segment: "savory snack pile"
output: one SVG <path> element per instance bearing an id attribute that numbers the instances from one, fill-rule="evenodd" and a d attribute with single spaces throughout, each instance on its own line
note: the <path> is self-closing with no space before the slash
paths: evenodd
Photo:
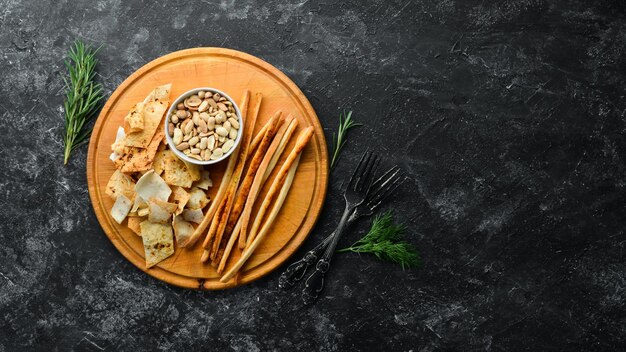
<path id="1" fill-rule="evenodd" d="M 253 133 L 263 98 L 260 93 L 256 93 L 253 107 L 249 113 L 250 92 L 246 90 L 240 105 L 242 122 L 237 119 L 231 104 L 206 92 L 188 98 L 168 121 L 168 130 L 172 130 L 172 137 L 178 139 L 180 130 L 187 142 L 206 133 L 188 148 L 178 149 L 188 151 L 187 155 L 198 155 L 200 159 L 211 158 L 218 148 L 228 148 L 227 142 L 235 139 L 241 124 L 245 124 L 241 141 L 228 158 L 228 163 L 216 195 L 212 202 L 206 193 L 213 185 L 208 166 L 198 166 L 179 159 L 165 141 L 165 117 L 170 100 L 171 84 L 156 88 L 141 102 L 132 107 L 124 120 L 124 126 L 118 129 L 111 159 L 117 168 L 107 184 L 106 193 L 115 201 L 110 216 L 119 224 L 124 223 L 136 234 L 142 237 L 147 269 L 172 255 L 175 250 L 193 246 L 200 238 L 204 250 L 199 260 L 210 263 L 225 282 L 233 279 L 270 231 L 273 223 L 278 215 L 291 186 L 304 148 L 313 135 L 313 127 L 303 128 L 270 184 L 269 191 L 262 197 L 261 189 L 272 173 L 298 126 L 298 120 L 290 116 L 283 118 L 280 111 L 276 112 L 254 137 Z M 184 132 L 188 125 L 192 125 L 196 135 Z M 208 146 L 210 136 L 214 137 L 211 150 Z M 260 204 L 259 211 L 253 212 L 254 204 Z M 228 132 L 217 131 L 217 124 Z M 211 130 L 206 122 L 214 124 Z M 226 271 L 229 260 L 233 261 Z"/>

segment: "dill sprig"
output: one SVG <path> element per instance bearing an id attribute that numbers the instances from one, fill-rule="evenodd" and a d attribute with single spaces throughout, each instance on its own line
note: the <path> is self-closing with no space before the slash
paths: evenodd
<path id="1" fill-rule="evenodd" d="M 419 255 L 415 248 L 410 244 L 401 238 L 407 228 L 403 224 L 394 224 L 391 212 L 387 212 L 381 216 L 376 216 L 373 221 L 371 228 L 366 235 L 351 246 L 340 250 L 338 252 L 370 253 L 375 255 L 379 259 L 399 264 L 404 269 L 407 267 L 418 267 L 421 263 Z"/>
<path id="2" fill-rule="evenodd" d="M 67 164 L 71 153 L 79 146 L 88 140 L 91 130 L 86 125 L 95 115 L 98 110 L 102 95 L 103 90 L 101 85 L 94 82 L 95 74 L 95 68 L 98 62 L 95 56 L 99 49 L 93 49 L 90 45 L 86 45 L 80 41 L 76 41 L 68 53 L 68 59 L 65 64 L 69 72 L 69 81 L 64 78 L 66 86 L 66 95 L 64 103 L 65 115 L 65 133 L 63 141 L 64 145 L 64 164 Z"/>
<path id="3" fill-rule="evenodd" d="M 352 111 L 350 111 L 346 114 L 345 110 L 339 117 L 339 126 L 337 134 L 333 134 L 334 151 L 333 156 L 331 162 L 331 169 L 333 168 L 341 150 L 346 142 L 347 133 L 352 127 L 361 126 L 361 124 L 355 122 L 351 119 Z"/>

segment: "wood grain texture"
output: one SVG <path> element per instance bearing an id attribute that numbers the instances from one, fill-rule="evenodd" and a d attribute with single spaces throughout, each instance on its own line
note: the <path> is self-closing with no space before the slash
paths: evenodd
<path id="1" fill-rule="evenodd" d="M 195 48 L 172 53 L 150 62 L 128 77 L 113 93 L 102 110 L 95 125 L 89 145 L 87 165 L 87 177 L 90 196 L 94 211 L 105 233 L 122 255 L 141 270 L 158 279 L 181 287 L 212 290 L 238 286 L 260 278 L 279 266 L 293 254 L 306 238 L 317 220 L 325 198 L 328 180 L 328 155 L 323 131 L 315 112 L 305 96 L 289 78 L 273 66 L 256 57 L 234 50 L 219 48 Z M 257 124 L 257 132 L 276 110 L 280 110 L 297 118 L 299 122 L 298 131 L 312 125 L 315 129 L 315 135 L 305 149 L 291 190 L 272 231 L 243 268 L 238 282 L 221 283 L 214 268 L 199 261 L 203 246 L 197 244 L 191 248 L 177 248 L 174 255 L 150 269 L 146 269 L 141 239 L 126 227 L 126 221 L 120 226 L 110 218 L 110 210 L 113 202 L 104 192 L 107 181 L 115 170 L 109 158 L 110 146 L 114 142 L 115 132 L 130 108 L 154 88 L 165 83 L 172 83 L 171 101 L 187 90 L 200 86 L 209 86 L 221 89 L 238 101 L 247 87 L 252 93 L 263 92 L 264 99 Z M 208 193 L 213 196 L 218 187 L 227 162 L 208 167 L 215 185 Z M 235 252 L 232 257 L 237 258 L 241 253 Z M 278 161 L 281 165 L 286 155 Z M 261 194 L 268 192 L 266 186 Z M 230 260 L 227 269 L 233 264 Z"/>

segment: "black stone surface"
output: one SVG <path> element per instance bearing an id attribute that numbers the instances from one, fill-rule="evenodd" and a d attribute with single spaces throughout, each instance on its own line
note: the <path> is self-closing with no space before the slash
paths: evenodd
<path id="1" fill-rule="evenodd" d="M 0 5 L 0 103 L 2 134 L 0 153 L 0 351 L 43 350 L 220 350 L 257 351 L 261 350 L 530 351 L 622 350 L 626 349 L 625 166 L 626 11 L 624 1 L 409 1 L 220 1 L 5 1 Z M 283 292 L 277 288 L 278 271 L 251 285 L 221 292 L 200 292 L 176 288 L 149 277 L 124 259 L 107 239 L 94 216 L 88 196 L 85 171 L 86 147 L 79 149 L 68 166 L 62 166 L 62 100 L 65 52 L 76 38 L 105 45 L 100 54 L 99 78 L 109 94 L 131 73 L 154 58 L 180 49 L 199 46 L 225 46 L 257 55 L 285 72 L 305 92 L 316 110 L 330 140 L 341 109 L 352 109 L 356 120 L 366 125 L 354 131 L 331 178 L 327 201 L 316 229 L 297 256 L 313 246 L 336 224 L 343 206 L 338 187 L 368 146 L 404 168 L 411 177 L 387 208 L 396 209 L 396 219 L 409 225 L 411 241 L 422 251 L 423 268 L 405 271 L 365 255 L 338 254 L 321 300 L 311 308 L 302 308 L 298 290 Z M 368 224 L 362 220 L 341 243 L 350 244 Z"/>

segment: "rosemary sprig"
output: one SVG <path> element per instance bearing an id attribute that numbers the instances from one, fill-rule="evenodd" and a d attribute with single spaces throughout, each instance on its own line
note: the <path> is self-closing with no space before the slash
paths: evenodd
<path id="1" fill-rule="evenodd" d="M 362 238 L 349 247 L 338 250 L 340 252 L 370 253 L 375 255 L 379 259 L 399 264 L 404 269 L 407 267 L 418 267 L 421 263 L 419 255 L 415 248 L 410 244 L 402 240 L 402 236 L 406 229 L 404 225 L 393 223 L 392 212 L 387 212 L 381 216 L 376 216 L 368 233 Z"/>
<path id="2" fill-rule="evenodd" d="M 350 111 L 346 114 L 345 110 L 339 117 L 339 126 L 337 134 L 333 134 L 333 142 L 334 148 L 333 156 L 331 162 L 331 169 L 333 168 L 341 150 L 346 142 L 347 133 L 349 129 L 357 126 L 361 126 L 361 123 L 356 123 L 351 119 L 352 111 Z"/>
<path id="3" fill-rule="evenodd" d="M 80 41 L 76 41 L 68 53 L 69 60 L 64 61 L 69 73 L 69 81 L 64 78 L 66 86 L 66 95 L 64 103 L 65 115 L 65 133 L 63 141 L 64 145 L 64 164 L 67 164 L 71 153 L 79 146 L 88 140 L 91 130 L 86 125 L 95 115 L 99 107 L 103 90 L 101 85 L 94 82 L 95 74 L 95 68 L 98 61 L 95 56 L 99 49 L 93 49 L 90 45 L 86 45 Z"/>

